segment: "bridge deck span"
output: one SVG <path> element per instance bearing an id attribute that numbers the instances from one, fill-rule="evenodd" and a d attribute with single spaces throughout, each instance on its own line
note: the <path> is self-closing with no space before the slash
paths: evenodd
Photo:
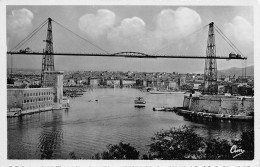
<path id="1" fill-rule="evenodd" d="M 109 54 L 95 54 L 83 53 L 85 54 L 77 53 L 52 53 L 52 55 L 63 56 L 73 56 L 98 57 L 116 57 L 135 58 L 179 58 L 198 59 L 225 59 L 232 60 L 230 59 L 244 60 L 248 58 L 244 57 L 237 57 L 221 56 L 211 57 L 203 56 L 199 56 L 181 55 L 158 55 L 140 54 L 132 54 L 130 51 L 129 53 L 123 52 L 119 52 L 121 53 Z M 20 55 L 43 55 L 43 53 L 37 52 L 30 52 L 26 53 L 16 52 L 7 52 L 7 54 Z"/>

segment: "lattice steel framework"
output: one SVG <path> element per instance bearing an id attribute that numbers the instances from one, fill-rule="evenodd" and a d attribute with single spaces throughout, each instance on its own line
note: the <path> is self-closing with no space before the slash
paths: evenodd
<path id="1" fill-rule="evenodd" d="M 43 86 L 45 85 L 45 81 L 44 72 L 47 71 L 55 71 L 54 67 L 54 63 L 53 48 L 53 43 L 52 26 L 52 19 L 50 18 L 48 18 L 48 23 L 47 36 L 45 42 L 46 42 L 46 46 L 44 51 L 43 52 L 42 65 L 41 78 L 41 82 Z"/>
<path id="2" fill-rule="evenodd" d="M 212 21 L 209 25 L 209 29 L 208 36 L 206 53 L 205 66 L 204 73 L 205 89 L 204 93 L 207 94 L 216 94 L 218 93 L 217 80 L 217 70 L 216 51 L 215 41 L 214 28 L 214 24 Z"/>

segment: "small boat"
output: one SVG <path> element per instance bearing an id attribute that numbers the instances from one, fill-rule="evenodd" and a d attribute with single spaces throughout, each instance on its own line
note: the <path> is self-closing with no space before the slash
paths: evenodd
<path id="1" fill-rule="evenodd" d="M 153 107 L 153 111 L 165 111 L 166 110 L 165 107 Z"/>
<path id="2" fill-rule="evenodd" d="M 22 109 L 20 108 L 12 108 L 10 109 L 9 109 L 7 113 L 7 117 L 17 117 L 21 115 L 22 111 Z"/>
<path id="3" fill-rule="evenodd" d="M 144 97 L 138 97 L 134 100 L 135 106 L 136 107 L 145 107 L 146 101 L 142 98 Z"/>

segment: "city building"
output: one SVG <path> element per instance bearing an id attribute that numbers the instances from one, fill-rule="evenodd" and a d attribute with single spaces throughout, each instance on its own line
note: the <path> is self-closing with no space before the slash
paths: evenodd
<path id="1" fill-rule="evenodd" d="M 122 85 L 125 86 L 132 86 L 137 82 L 133 79 L 123 79 L 122 81 Z"/>
<path id="2" fill-rule="evenodd" d="M 44 80 L 43 87 L 41 88 L 8 88 L 7 91 L 7 102 L 8 116 L 12 116 L 11 112 L 19 110 L 19 114 L 24 114 L 37 112 L 49 110 L 62 108 L 64 106 L 68 106 L 68 100 L 63 98 L 63 72 L 59 71 L 46 71 L 44 74 Z"/>
<path id="3" fill-rule="evenodd" d="M 44 74 L 45 80 L 44 78 L 45 84 L 44 82 L 44 87 L 51 87 L 53 88 L 54 102 L 60 104 L 62 104 L 63 94 L 63 73 L 65 72 L 61 71 L 46 71 Z"/>
<path id="4" fill-rule="evenodd" d="M 118 79 L 107 79 L 106 81 L 106 85 L 109 86 L 120 86 L 120 80 Z"/>
<path id="5" fill-rule="evenodd" d="M 89 81 L 90 86 L 95 87 L 99 86 L 101 82 L 101 79 L 99 78 L 90 78 Z"/>
<path id="6" fill-rule="evenodd" d="M 34 112 L 42 110 L 51 110 L 54 104 L 53 100 L 54 100 L 53 88 L 48 87 L 50 88 L 48 88 L 38 88 L 12 89 L 7 89 L 7 107 L 8 111 L 9 111 L 14 108 L 19 108 L 25 113 L 34 111 Z"/>

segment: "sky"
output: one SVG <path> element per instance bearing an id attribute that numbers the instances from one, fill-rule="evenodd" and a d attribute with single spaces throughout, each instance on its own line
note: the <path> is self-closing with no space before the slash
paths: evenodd
<path id="1" fill-rule="evenodd" d="M 212 21 L 216 25 L 241 52 L 248 58 L 247 65 L 252 65 L 254 62 L 254 35 L 253 8 L 249 6 L 129 6 L 125 5 L 121 6 L 115 6 L 6 6 L 7 49 L 10 50 L 15 46 L 49 17 L 102 49 L 100 50 L 87 43 L 83 42 L 54 23 L 53 24 L 54 52 L 68 52 L 101 53 L 105 51 L 109 53 L 115 53 L 125 51 L 135 51 L 144 53 L 148 53 L 180 55 L 206 55 L 206 50 L 208 27 L 204 27 Z M 101 57 L 69 57 L 55 56 L 55 70 L 104 70 L 113 71 L 178 72 L 203 72 L 205 65 L 205 60 L 201 59 L 140 59 Z M 41 56 L 15 55 L 12 58 L 12 68 L 24 68 L 41 69 Z M 217 56 L 220 55 L 228 56 L 232 49 L 215 31 L 216 49 Z M 43 37 L 36 38 L 27 46 L 41 52 L 45 45 L 43 41 L 46 37 L 47 27 L 38 33 Z M 241 67 L 245 65 L 245 61 L 237 60 L 217 60 L 218 69 L 224 69 L 232 67 Z M 7 56 L 7 66 L 11 67 L 11 57 Z"/>

